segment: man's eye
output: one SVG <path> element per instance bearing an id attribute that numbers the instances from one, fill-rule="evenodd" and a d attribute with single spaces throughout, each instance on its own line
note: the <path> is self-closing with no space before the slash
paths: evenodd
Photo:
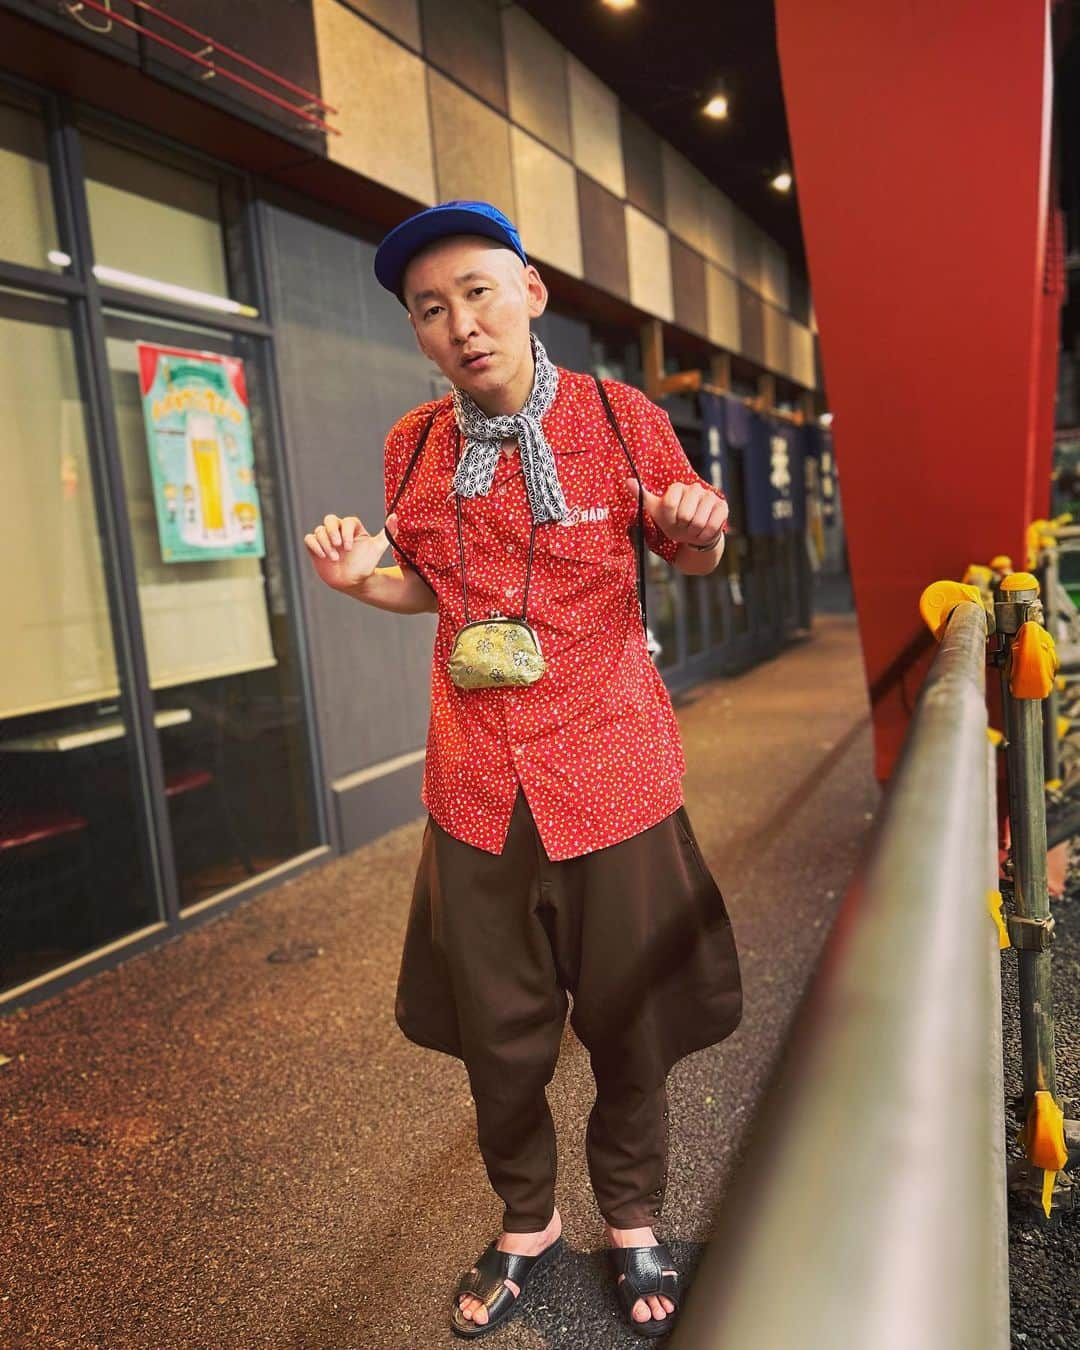
<path id="1" fill-rule="evenodd" d="M 475 295 L 483 292 L 489 289 L 488 287 L 484 286 L 477 286 L 471 289 L 471 294 Z"/>
<path id="2" fill-rule="evenodd" d="M 423 317 L 425 320 L 430 318 L 438 312 L 440 307 L 436 306 L 432 306 L 423 311 Z"/>

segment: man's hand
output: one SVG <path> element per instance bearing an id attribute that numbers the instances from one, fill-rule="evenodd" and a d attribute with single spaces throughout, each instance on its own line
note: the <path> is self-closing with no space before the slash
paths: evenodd
<path id="1" fill-rule="evenodd" d="M 712 543 L 721 530 L 729 515 L 728 503 L 713 490 L 700 483 L 686 484 L 674 481 L 661 497 L 644 488 L 644 508 L 665 535 L 678 543 L 697 544 Z M 634 477 L 625 480 L 626 488 L 636 500 L 638 493 L 638 482 Z"/>
<path id="2" fill-rule="evenodd" d="M 337 590 L 348 590 L 367 580 L 371 576 L 388 545 L 388 539 L 383 529 L 373 535 L 368 533 L 357 516 L 340 517 L 329 513 L 322 523 L 304 537 L 304 542 L 311 556 L 316 572 L 325 583 Z M 395 512 L 385 519 L 392 532 L 396 531 L 397 519 Z"/>

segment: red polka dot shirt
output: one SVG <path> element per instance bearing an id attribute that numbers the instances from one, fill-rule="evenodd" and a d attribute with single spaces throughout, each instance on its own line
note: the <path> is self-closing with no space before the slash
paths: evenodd
<path id="1" fill-rule="evenodd" d="M 562 861 L 622 841 L 658 822 L 682 804 L 683 749 L 670 697 L 647 652 L 637 593 L 635 548 L 628 530 L 636 519 L 637 503 L 624 485 L 631 469 L 603 409 L 592 377 L 559 368 L 558 394 L 542 421 L 570 513 L 569 521 L 537 525 L 526 620 L 536 631 L 548 669 L 535 683 L 524 687 L 459 689 L 446 668 L 455 633 L 465 620 L 452 482 L 460 446 L 450 395 L 412 410 L 392 428 L 385 446 L 385 505 L 387 512 L 424 426 L 434 413 L 431 430 L 398 503 L 395 560 L 405 569 L 413 558 L 439 600 L 431 675 L 431 709 L 421 801 L 448 834 L 491 853 L 501 853 L 520 783 L 549 859 Z M 521 614 L 532 520 L 518 452 L 500 455 L 489 495 L 462 499 L 462 523 L 470 619 Z M 665 412 L 634 387 L 609 380 L 603 383 L 641 479 L 647 489 L 661 496 L 672 482 L 705 483 L 691 466 Z M 679 547 L 644 516 L 648 547 L 671 563 Z"/>

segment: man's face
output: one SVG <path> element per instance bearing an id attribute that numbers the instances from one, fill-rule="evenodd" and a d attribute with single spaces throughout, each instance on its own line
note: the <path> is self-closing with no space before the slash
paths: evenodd
<path id="1" fill-rule="evenodd" d="M 544 312 L 548 293 L 534 266 L 525 266 L 514 252 L 482 237 L 454 236 L 435 243 L 410 261 L 403 278 L 404 295 L 420 349 L 452 383 L 470 395 L 486 412 L 517 411 L 531 390 L 532 366 L 529 332 L 530 321 Z M 520 401 L 510 409 L 500 406 L 509 400 L 512 405 L 520 392 Z"/>

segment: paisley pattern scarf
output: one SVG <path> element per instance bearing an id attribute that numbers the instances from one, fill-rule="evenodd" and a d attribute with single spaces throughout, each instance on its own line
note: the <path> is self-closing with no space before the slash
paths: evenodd
<path id="1" fill-rule="evenodd" d="M 454 490 L 464 498 L 486 495 L 491 487 L 502 441 L 511 437 L 518 441 L 527 493 L 534 522 L 561 521 L 568 511 L 557 473 L 553 452 L 542 431 L 540 421 L 555 399 L 558 385 L 558 373 L 538 338 L 530 333 L 535 369 L 533 388 L 519 413 L 488 417 L 468 395 L 454 386 L 453 402 L 457 423 L 464 439 L 464 446 L 453 481 Z"/>

